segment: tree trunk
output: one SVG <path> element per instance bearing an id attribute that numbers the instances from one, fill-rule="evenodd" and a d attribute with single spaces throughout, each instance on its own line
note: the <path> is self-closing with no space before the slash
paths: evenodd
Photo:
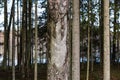
<path id="1" fill-rule="evenodd" d="M 114 30 L 113 35 L 113 47 L 112 58 L 112 62 L 114 65 L 115 61 L 116 55 L 115 57 L 116 53 L 116 49 L 117 51 L 116 47 L 117 35 L 116 37 L 117 30 L 116 32 L 117 28 L 117 24 L 116 26 L 117 22 L 116 21 L 117 17 L 116 19 L 117 6 L 116 4 L 118 4 L 116 2 L 118 1 L 114 0 L 114 6 L 115 4 L 114 13 L 114 25 L 113 32 Z"/>
<path id="2" fill-rule="evenodd" d="M 8 55 L 8 65 L 9 67 L 9 63 L 10 57 L 9 59 L 10 55 L 10 32 L 12 20 L 14 15 L 13 16 L 14 6 L 15 0 L 13 0 L 11 10 L 10 19 L 9 17 L 9 22 L 7 30 L 7 35 L 6 33 L 7 37 L 7 43 Z"/>
<path id="3" fill-rule="evenodd" d="M 28 0 L 27 7 L 26 16 L 27 14 L 27 25 L 26 30 L 27 28 L 26 33 L 26 44 L 27 42 L 26 47 L 26 53 L 27 51 L 26 56 L 26 63 L 25 61 L 26 67 L 26 78 L 29 78 L 29 74 L 30 72 L 29 73 L 30 69 L 31 64 L 30 66 L 31 62 L 30 64 L 31 60 L 30 62 L 31 52 L 31 11 L 32 1 L 30 0 Z"/>
<path id="4" fill-rule="evenodd" d="M 7 50 L 8 52 L 7 45 L 7 37 L 6 39 L 7 35 L 6 37 L 8 24 L 7 16 L 8 18 L 7 11 L 7 0 L 4 0 L 4 56 L 3 61 L 2 65 L 3 63 L 3 68 L 6 69 L 7 59 Z"/>
<path id="5" fill-rule="evenodd" d="M 12 80 L 15 80 L 15 23 L 14 25 L 15 19 L 13 15 L 13 23 L 12 34 Z M 15 15 L 14 12 L 15 12 L 15 8 L 12 10 L 14 10 L 13 13 L 14 16 Z"/>
<path id="6" fill-rule="evenodd" d="M 25 68 L 26 54 L 26 33 L 27 29 L 26 31 L 27 23 L 27 21 L 26 17 L 27 17 L 26 11 L 27 5 L 27 1 L 25 0 L 23 0 L 23 4 L 22 17 L 22 23 L 21 36 L 21 42 L 22 40 L 21 44 L 22 42 L 21 47 L 21 66 L 22 70 L 21 68 L 22 76 L 23 80 L 25 77 L 25 69 L 27 68 Z"/>
<path id="7" fill-rule="evenodd" d="M 48 39 L 49 37 L 48 47 L 49 51 L 48 56 L 48 65 L 47 76 L 47 80 L 68 80 L 69 76 L 69 65 L 70 67 L 69 62 L 70 64 L 69 59 L 69 55 L 67 43 L 68 41 L 68 22 L 67 18 L 68 6 L 68 0 L 48 0 L 48 27 L 47 25 L 48 29 Z"/>
<path id="8" fill-rule="evenodd" d="M 35 2 L 35 61 L 34 74 L 34 80 L 37 80 L 37 0 Z"/>
<path id="9" fill-rule="evenodd" d="M 80 80 L 80 25 L 79 27 L 80 23 L 80 17 L 79 19 L 80 13 L 80 7 L 79 2 L 80 4 L 79 0 L 73 0 L 73 18 L 72 33 L 72 80 Z"/>
<path id="10" fill-rule="evenodd" d="M 87 44 L 88 42 L 87 47 L 87 71 L 86 80 L 89 80 L 89 75 L 90 63 L 90 26 L 91 28 L 90 23 L 90 12 L 89 14 L 90 8 L 90 0 L 88 0 L 88 40 Z"/>
<path id="11" fill-rule="evenodd" d="M 104 0 L 104 70 L 103 68 L 104 72 L 103 70 L 104 74 L 103 80 L 110 80 L 110 44 L 109 46 L 110 43 L 109 36 L 110 38 L 109 33 L 109 0 Z"/>
<path id="12" fill-rule="evenodd" d="M 90 47 L 91 51 L 90 49 L 91 57 L 91 72 L 93 72 L 94 68 L 94 56 L 93 52 L 94 54 L 93 47 L 94 49 L 93 44 L 93 40 L 94 36 L 93 35 L 93 26 L 91 26 L 90 31 L 91 38 L 90 43 L 91 44 Z M 93 21 L 91 21 L 91 25 L 93 25 Z M 92 14 L 92 13 L 91 12 L 91 14 Z"/>
<path id="13" fill-rule="evenodd" d="M 103 43 L 104 45 L 103 36 L 104 38 L 103 30 L 104 32 L 103 23 L 103 15 L 104 11 L 103 6 L 104 3 L 103 2 L 105 1 L 101 0 L 101 4 L 100 2 L 101 6 L 100 7 L 101 9 L 99 15 L 100 13 L 100 61 L 101 69 L 103 69 L 102 65 L 103 67 L 103 50 L 104 52 Z"/>
<path id="14" fill-rule="evenodd" d="M 20 72 L 20 25 L 19 12 L 20 12 L 19 7 L 19 0 L 17 0 L 17 22 L 18 20 L 17 25 L 17 59 L 18 63 L 17 61 L 18 65 L 18 69 Z"/>
<path id="15" fill-rule="evenodd" d="M 87 56 L 87 73 L 86 80 L 89 80 L 89 69 L 90 65 L 89 67 L 90 63 L 89 64 L 90 60 L 90 28 L 89 27 L 91 26 L 88 26 L 88 43 Z"/>

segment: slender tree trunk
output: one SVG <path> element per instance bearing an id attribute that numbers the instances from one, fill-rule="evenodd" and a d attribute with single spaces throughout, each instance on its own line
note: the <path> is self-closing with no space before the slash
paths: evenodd
<path id="1" fill-rule="evenodd" d="M 81 65 L 81 69 L 84 69 L 84 65 L 85 67 L 83 60 L 84 54 L 84 50 L 83 52 L 84 48 L 84 42 L 83 38 L 84 38 L 82 35 L 82 30 L 80 28 L 80 35 L 81 33 L 80 37 L 81 35 L 82 47 L 80 47 L 81 53 L 82 55 L 81 56 L 82 60 Z M 83 10 L 84 12 L 83 7 L 84 7 L 82 3 L 81 2 L 82 10 L 81 14 L 82 16 L 82 23 L 80 27 L 84 26 L 84 22 L 83 24 L 84 19 L 84 15 L 83 12 L 84 14 Z M 83 3 L 83 0 L 82 1 Z M 84 33 L 83 32 L 83 34 L 84 34 Z"/>
<path id="2" fill-rule="evenodd" d="M 19 14 L 20 10 L 19 9 L 20 5 L 19 7 L 19 0 L 17 0 L 17 59 L 18 63 L 17 61 L 18 65 L 18 69 L 20 72 L 20 21 L 19 16 L 20 18 Z"/>
<path id="3" fill-rule="evenodd" d="M 69 15 L 68 14 L 69 18 L 68 16 L 69 20 L 69 29 L 68 34 L 69 32 L 69 38 L 70 42 L 68 43 L 70 47 L 69 46 L 70 58 L 70 80 L 72 80 L 72 17 L 71 19 L 72 13 L 72 0 L 69 0 L 69 11 L 68 9 L 69 13 L 68 11 Z"/>
<path id="4" fill-rule="evenodd" d="M 22 73 L 22 43 L 23 45 L 22 41 L 23 43 L 22 38 L 22 33 L 23 35 L 22 31 L 23 32 L 22 30 L 23 26 L 22 28 L 23 24 L 23 20 L 22 22 L 23 18 L 24 17 L 20 16 L 20 23 L 21 21 L 20 26 L 20 32 L 19 30 L 20 34 L 19 33 L 20 37 L 20 45 L 19 43 L 20 50 L 19 59 L 18 57 L 20 65 L 19 68 L 19 69 Z M 20 15 L 24 14 L 23 13 L 21 6 L 20 9 Z M 21 1 L 20 4 L 21 5 L 22 5 Z"/>
<path id="5" fill-rule="evenodd" d="M 94 68 L 94 56 L 93 51 L 94 53 L 93 48 L 93 37 L 94 39 L 93 32 L 93 27 L 92 25 L 90 29 L 91 38 L 90 42 L 91 46 L 90 44 L 91 49 L 90 47 L 91 51 L 90 49 L 91 55 L 91 72 L 93 72 Z M 91 23 L 93 26 L 93 21 L 91 21 Z"/>
<path id="6" fill-rule="evenodd" d="M 103 80 L 110 80 L 110 44 L 109 46 L 110 42 L 109 36 L 110 38 L 109 33 L 109 0 L 104 0 L 104 70 L 103 68 L 104 72 L 103 70 L 104 74 Z"/>
<path id="7" fill-rule="evenodd" d="M 89 80 L 89 75 L 90 63 L 90 26 L 91 28 L 90 23 L 90 12 L 89 14 L 90 8 L 90 0 L 88 2 L 88 40 L 87 44 L 88 42 L 87 47 L 88 45 L 87 50 L 87 71 L 86 80 Z"/>
<path id="8" fill-rule="evenodd" d="M 28 58 L 29 56 L 28 61 L 28 65 L 30 69 L 31 67 L 31 50 L 32 52 L 31 48 L 32 44 L 31 43 L 32 35 L 31 37 L 32 33 L 31 35 L 32 31 L 31 20 L 31 14 L 32 4 L 32 0 L 29 0 L 29 54 Z"/>
<path id="9" fill-rule="evenodd" d="M 103 30 L 104 32 L 103 23 L 103 15 L 104 11 L 103 6 L 104 3 L 103 2 L 105 1 L 101 0 L 100 5 L 101 3 L 100 9 L 101 7 L 100 14 L 100 64 L 102 69 L 103 69 L 102 65 L 103 67 L 103 50 L 104 52 L 103 43 L 104 45 L 103 36 L 104 38 Z"/>
<path id="10" fill-rule="evenodd" d="M 80 13 L 80 7 L 79 2 L 80 4 L 79 0 L 73 0 L 73 18 L 72 33 L 72 80 L 80 80 L 80 25 L 79 27 L 80 23 L 80 17 L 79 19 Z"/>
<path id="11" fill-rule="evenodd" d="M 27 1 L 25 0 L 23 0 L 23 4 L 22 17 L 22 23 L 21 36 L 22 45 L 21 46 L 21 66 L 22 70 L 21 68 L 22 73 L 22 77 L 24 80 L 25 76 L 25 71 L 26 67 L 25 69 L 26 56 L 26 33 L 27 29 L 26 31 L 27 23 L 27 19 L 26 18 L 27 16 L 26 11 L 27 5 Z"/>
<path id="12" fill-rule="evenodd" d="M 9 63 L 10 57 L 9 59 L 10 55 L 10 37 L 9 33 L 10 35 L 11 24 L 12 20 L 14 15 L 13 16 L 14 10 L 14 6 L 15 0 L 13 0 L 11 10 L 10 19 L 9 17 L 9 22 L 7 30 L 7 42 L 8 54 L 8 65 L 9 67 Z"/>
<path id="13" fill-rule="evenodd" d="M 115 57 L 116 53 L 116 49 L 117 51 L 116 46 L 116 45 L 117 37 L 116 39 L 117 35 L 116 37 L 117 30 L 116 32 L 117 28 L 116 22 L 117 24 L 116 19 L 117 19 L 116 16 L 117 8 L 116 4 L 118 4 L 116 2 L 118 1 L 114 0 L 114 6 L 115 4 L 114 13 L 114 25 L 113 32 L 114 30 L 113 35 L 113 47 L 112 60 L 113 65 L 115 62 L 116 55 Z"/>
<path id="14" fill-rule="evenodd" d="M 12 80 L 15 80 L 15 23 L 14 25 L 15 20 L 14 16 L 13 17 L 13 22 L 12 35 Z M 16 14 L 14 14 L 15 10 L 15 8 L 13 8 L 14 11 L 13 11 L 13 15 L 14 15 Z"/>
<path id="15" fill-rule="evenodd" d="M 90 25 L 90 54 L 91 54 L 91 72 L 93 72 L 94 69 L 94 51 L 93 50 L 94 50 L 94 43 L 93 40 L 94 40 L 94 35 L 93 35 L 94 34 L 94 28 L 95 26 L 94 25 L 93 15 L 94 15 L 93 8 L 94 6 L 92 6 L 93 5 L 92 0 L 90 0 L 90 12 L 89 12 L 89 15 L 90 15 L 90 21 L 91 21 L 91 23 L 89 22 L 89 25 Z M 91 13 L 90 13 L 91 12 Z"/>
<path id="16" fill-rule="evenodd" d="M 26 29 L 26 44 L 27 42 L 26 47 L 26 52 L 27 52 L 25 56 L 26 58 L 25 65 L 26 63 L 25 67 L 26 65 L 26 70 L 25 71 L 27 80 L 29 78 L 30 64 L 31 48 L 31 10 L 32 2 L 33 1 L 29 0 L 28 1 L 26 8 L 27 6 L 26 11 L 27 18 L 26 16 L 27 23 L 25 24 L 27 24 Z"/>
<path id="17" fill-rule="evenodd" d="M 70 54 L 68 50 L 69 48 L 67 47 L 69 47 L 67 43 L 68 43 L 68 22 L 67 18 L 68 6 L 68 0 L 48 0 L 48 27 L 47 25 L 48 29 L 48 39 L 49 37 L 48 47 L 49 51 L 48 56 L 48 65 L 47 76 L 47 80 L 68 80 L 69 76 L 69 65 L 70 67 L 69 62 L 70 64 L 69 59 L 70 61 L 69 56 Z"/>
<path id="18" fill-rule="evenodd" d="M 87 73 L 86 80 L 89 80 L 89 69 L 90 65 L 89 67 L 90 63 L 89 64 L 90 60 L 90 28 L 89 27 L 91 26 L 88 26 L 88 43 L 87 56 Z"/>
<path id="19" fill-rule="evenodd" d="M 35 61 L 34 74 L 34 80 L 37 80 L 37 0 L 35 2 Z"/>
<path id="20" fill-rule="evenodd" d="M 4 0 L 4 56 L 3 61 L 2 65 L 3 63 L 3 68 L 6 69 L 7 59 L 7 50 L 8 52 L 7 45 L 7 37 L 6 39 L 7 35 L 6 37 L 8 24 L 7 16 L 8 18 L 7 11 L 7 0 Z"/>

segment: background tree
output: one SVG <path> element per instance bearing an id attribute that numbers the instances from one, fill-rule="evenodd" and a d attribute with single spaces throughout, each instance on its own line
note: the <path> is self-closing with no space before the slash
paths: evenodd
<path id="1" fill-rule="evenodd" d="M 118 16 L 116 16 L 117 10 L 117 4 L 116 6 L 117 3 L 116 2 L 118 1 L 114 0 L 114 23 L 113 32 L 114 30 L 113 35 L 113 47 L 112 60 L 113 65 L 115 62 L 116 50 L 117 50 L 116 47 L 116 40 L 117 40 L 116 36 L 117 24 L 116 25 L 117 21 L 116 23 L 117 19 L 116 17 Z"/>
<path id="2" fill-rule="evenodd" d="M 22 22 L 21 35 L 21 70 L 23 80 L 25 77 L 25 68 L 26 70 L 25 66 L 26 56 L 25 57 L 26 53 L 26 37 L 27 25 L 26 27 L 27 23 L 27 13 L 26 15 L 27 7 L 27 1 L 25 0 L 23 0 L 22 14 Z"/>
<path id="3" fill-rule="evenodd" d="M 34 74 L 34 80 L 37 80 L 37 0 L 35 2 L 35 61 Z"/>
<path id="4" fill-rule="evenodd" d="M 4 69 L 6 69 L 7 59 L 7 50 L 8 52 L 7 43 L 7 37 L 6 39 L 7 35 L 6 36 L 7 32 L 8 23 L 7 16 L 8 18 L 7 11 L 7 0 L 4 0 L 4 52 L 3 65 Z"/>
<path id="5" fill-rule="evenodd" d="M 15 17 L 13 16 L 13 20 L 12 23 L 13 21 L 12 34 L 12 80 L 15 80 L 15 33 L 16 35 L 15 26 Z M 15 5 L 13 9 L 13 11 L 14 9 L 13 14 L 14 16 L 15 15 Z"/>
<path id="6" fill-rule="evenodd" d="M 89 64 L 90 60 L 90 35 L 91 37 L 90 32 L 90 26 L 91 28 L 90 23 L 90 12 L 89 14 L 90 10 L 90 0 L 88 0 L 88 24 L 87 29 L 88 27 L 88 33 L 87 31 L 88 35 L 87 39 L 88 37 L 87 41 L 88 39 L 87 43 L 88 47 L 87 45 L 87 71 L 86 80 L 89 80 L 89 75 L 90 63 Z"/>

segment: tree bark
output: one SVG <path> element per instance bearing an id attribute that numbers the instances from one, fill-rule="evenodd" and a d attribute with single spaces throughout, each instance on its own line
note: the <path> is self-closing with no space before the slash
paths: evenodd
<path id="1" fill-rule="evenodd" d="M 37 0 L 35 2 L 35 60 L 34 73 L 34 80 L 37 80 Z"/>
<path id="2" fill-rule="evenodd" d="M 13 22 L 12 35 L 12 80 L 15 80 L 15 23 L 14 25 L 15 20 L 14 16 L 13 17 Z M 13 15 L 14 15 L 15 15 L 14 11 L 15 13 L 15 8 L 13 8 L 14 12 L 13 10 Z"/>
<path id="3" fill-rule="evenodd" d="M 20 72 L 20 20 L 19 15 L 20 9 L 19 8 L 20 4 L 19 0 L 17 0 L 17 57 L 18 69 Z"/>
<path id="4" fill-rule="evenodd" d="M 73 18 L 72 33 L 72 80 L 80 80 L 80 25 L 79 27 L 80 23 L 80 16 L 79 18 L 80 14 L 80 6 L 79 2 L 80 4 L 79 0 L 73 0 Z"/>
<path id="5" fill-rule="evenodd" d="M 101 7 L 100 14 L 100 61 L 101 69 L 103 69 L 102 65 L 103 67 L 103 55 L 104 47 L 103 49 L 104 40 L 103 39 L 104 35 L 103 32 L 104 34 L 103 21 L 103 15 L 104 11 L 103 6 L 104 2 L 105 1 L 101 0 L 100 5 L 101 3 L 100 9 Z"/>
<path id="6" fill-rule="evenodd" d="M 117 27 L 116 22 L 117 24 L 116 19 L 117 19 L 116 15 L 117 9 L 117 4 L 116 6 L 117 3 L 116 2 L 118 1 L 114 0 L 114 6 L 115 4 L 114 13 L 114 25 L 113 32 L 114 30 L 113 35 L 113 47 L 112 58 L 112 62 L 114 65 L 115 61 L 116 55 L 115 57 L 116 53 L 116 49 L 117 51 L 116 46 L 117 36 L 116 35 L 117 31 Z"/>
<path id="7" fill-rule="evenodd" d="M 89 75 L 90 63 L 90 26 L 91 28 L 90 23 L 90 12 L 89 14 L 90 8 L 90 0 L 88 0 L 88 36 L 87 49 L 87 71 L 86 80 L 89 80 Z"/>
<path id="8" fill-rule="evenodd" d="M 69 55 L 67 43 L 68 39 L 68 22 L 67 18 L 68 6 L 68 0 L 48 0 L 48 27 L 47 25 L 48 29 L 48 40 L 49 38 L 48 47 L 49 51 L 48 56 L 48 65 L 47 76 L 47 80 L 68 80 L 69 76 Z"/>
<path id="9" fill-rule="evenodd" d="M 26 32 L 26 44 L 27 42 L 26 47 L 26 53 L 27 51 L 26 56 L 26 60 L 25 65 L 26 63 L 25 67 L 26 65 L 26 78 L 29 78 L 29 73 L 31 65 L 30 66 L 31 62 L 30 59 L 31 61 L 30 57 L 31 59 L 31 13 L 32 1 L 30 0 L 28 0 L 27 7 L 26 16 L 27 14 L 27 25 L 29 25 L 25 28 L 27 29 Z"/>
<path id="10" fill-rule="evenodd" d="M 104 72 L 103 70 L 104 74 L 103 80 L 110 80 L 110 41 L 109 36 L 110 38 L 109 33 L 109 0 L 104 0 Z"/>
<path id="11" fill-rule="evenodd" d="M 7 35 L 6 37 L 7 33 L 8 22 L 7 17 L 8 17 L 7 12 L 7 0 L 4 0 L 4 54 L 3 63 L 2 64 L 4 69 L 6 69 L 7 59 L 7 50 L 8 52 L 7 45 Z"/>
<path id="12" fill-rule="evenodd" d="M 27 23 L 27 18 L 26 20 L 27 14 L 26 15 L 27 5 L 27 1 L 25 0 L 23 0 L 23 6 L 22 10 L 23 8 L 22 13 L 22 23 L 21 36 L 21 42 L 22 40 L 21 45 L 21 68 L 22 76 L 23 80 L 25 77 L 25 71 L 26 67 L 25 69 L 26 56 L 26 33 L 27 29 L 26 31 Z"/>
<path id="13" fill-rule="evenodd" d="M 11 10 L 10 18 L 9 19 L 9 23 L 7 28 L 6 37 L 6 42 L 7 48 L 8 60 L 8 65 L 9 67 L 10 54 L 10 37 L 9 33 L 10 35 L 11 24 L 12 20 L 14 15 L 13 16 L 14 6 L 15 0 L 13 0 Z"/>

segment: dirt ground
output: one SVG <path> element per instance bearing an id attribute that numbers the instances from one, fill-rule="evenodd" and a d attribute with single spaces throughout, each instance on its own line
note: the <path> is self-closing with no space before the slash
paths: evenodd
<path id="1" fill-rule="evenodd" d="M 95 64 L 94 67 L 93 72 L 90 70 L 89 80 L 103 80 L 103 74 L 102 69 L 99 64 Z M 116 65 L 112 66 L 111 64 L 111 80 L 120 80 L 120 66 L 118 65 Z M 0 80 L 12 80 L 12 71 L 10 70 L 6 70 L 8 71 L 0 69 Z M 46 65 L 41 65 L 43 66 L 39 68 L 38 66 L 39 70 L 38 68 L 38 80 L 47 80 L 46 76 L 47 76 L 46 70 L 47 72 L 46 68 L 47 69 Z M 24 78 L 24 79 L 21 77 L 21 73 L 20 72 L 16 70 L 16 80 L 30 80 L 34 80 L 34 70 L 35 69 L 31 70 L 29 74 L 29 78 Z M 86 80 L 86 63 L 83 68 L 84 69 L 81 69 L 80 75 L 81 79 L 79 80 Z"/>

